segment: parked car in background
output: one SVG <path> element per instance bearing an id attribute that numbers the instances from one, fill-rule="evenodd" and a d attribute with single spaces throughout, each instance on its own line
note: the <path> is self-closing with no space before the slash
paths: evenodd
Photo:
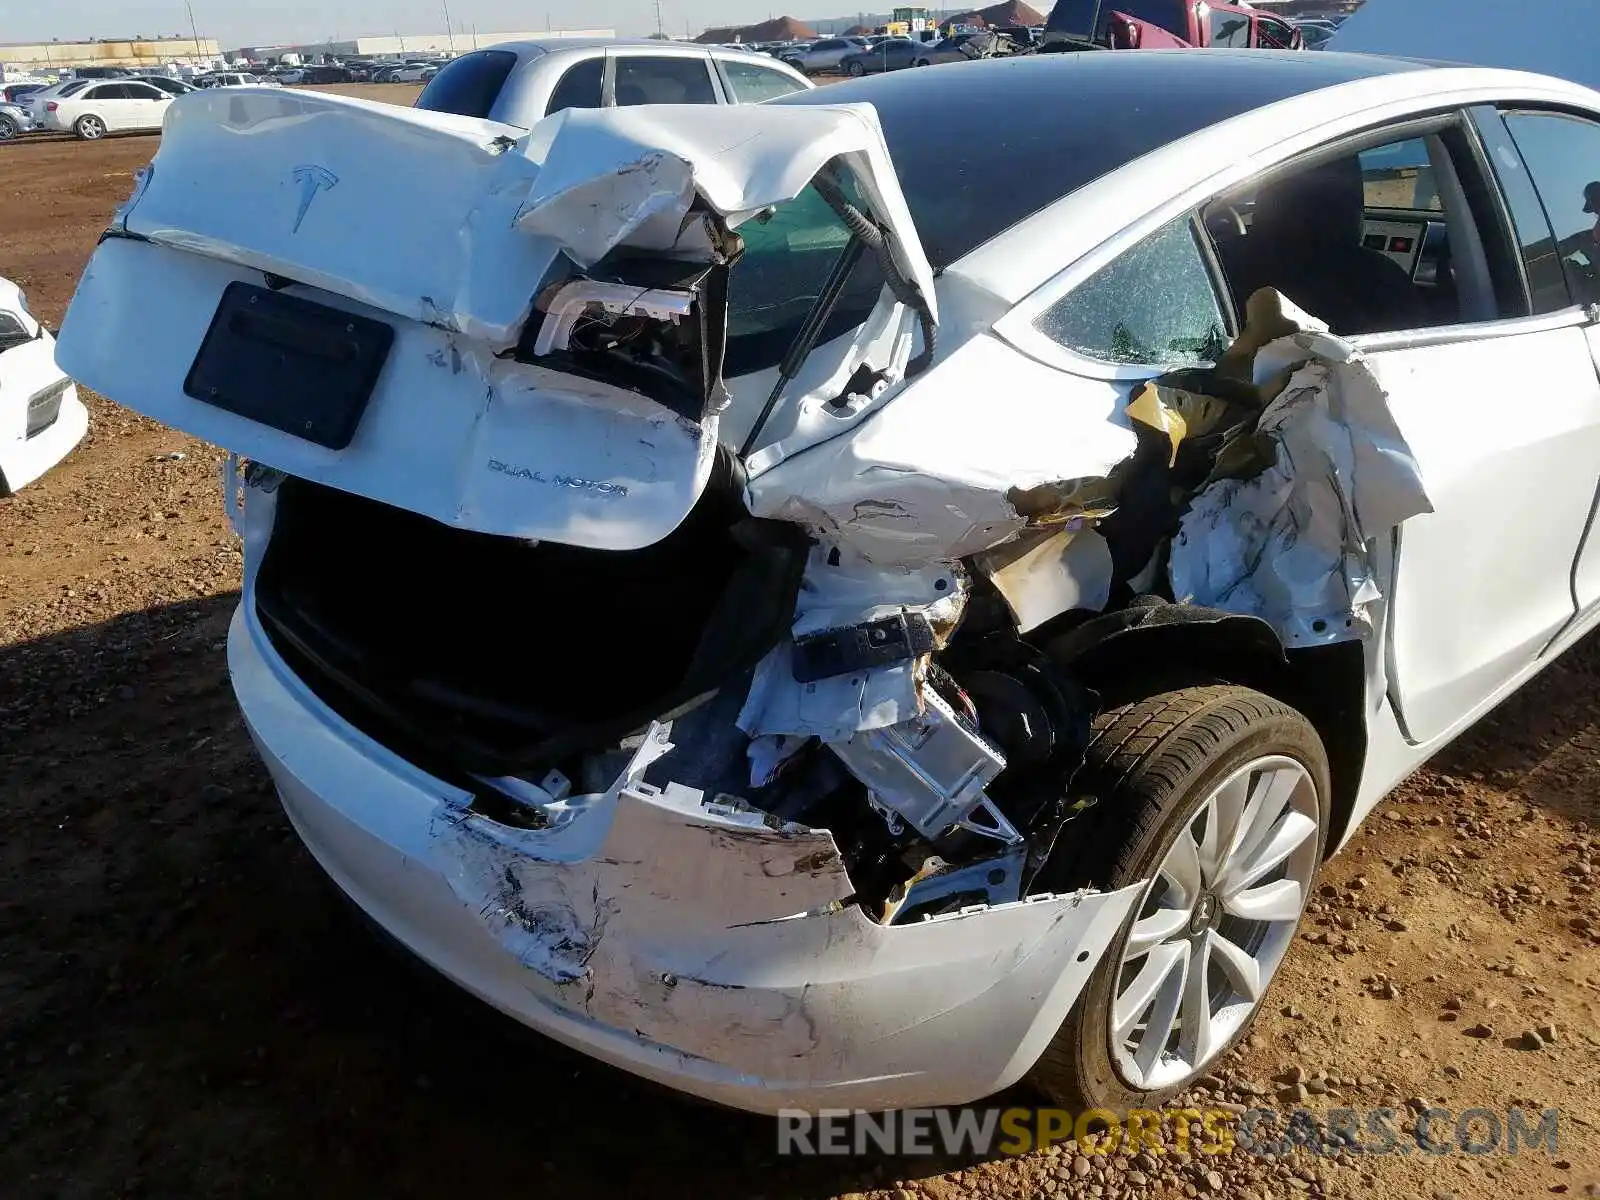
<path id="1" fill-rule="evenodd" d="M 138 81 L 148 84 L 168 93 L 174 97 L 184 95 L 197 90 L 192 84 L 171 77 L 151 75 L 138 77 Z"/>
<path id="2" fill-rule="evenodd" d="M 803 49 L 785 51 L 780 57 L 781 61 L 807 75 L 840 72 L 843 58 L 860 52 L 865 49 L 865 44 L 860 38 L 824 38 Z"/>
<path id="3" fill-rule="evenodd" d="M 131 78 L 122 80 L 97 81 L 83 91 L 46 102 L 43 127 L 49 130 L 74 133 L 79 139 L 87 141 L 97 140 L 111 133 L 160 130 L 173 95 L 154 86 Z"/>
<path id="4" fill-rule="evenodd" d="M 6 497 L 32 482 L 63 459 L 84 436 L 89 416 L 71 380 L 55 364 L 55 340 L 31 314 L 21 291 L 13 282 L 0 277 L 0 497 Z"/>
<path id="5" fill-rule="evenodd" d="M 270 73 L 271 77 L 275 79 L 281 84 L 288 86 L 303 83 L 305 76 L 305 69 L 300 67 L 274 68 Z"/>
<path id="6" fill-rule="evenodd" d="M 527 129 L 546 116 L 564 109 L 661 104 L 728 104 L 753 103 L 811 88 L 813 84 L 793 68 L 747 51 L 648 40 L 554 39 L 548 41 L 509 43 L 461 55 L 442 68 L 415 101 L 416 108 L 490 119 Z"/>
<path id="7" fill-rule="evenodd" d="M 419 82 L 431 70 L 437 73 L 437 65 L 432 63 L 413 62 L 397 67 L 389 77 L 389 81 L 398 83 Z"/>
<path id="8" fill-rule="evenodd" d="M 201 89 L 241 87 L 278 87 L 283 86 L 270 76 L 244 72 L 213 72 L 196 78 L 194 82 L 196 88 Z"/>
<path id="9" fill-rule="evenodd" d="M 354 69 L 340 65 L 314 65 L 304 68 L 301 83 L 306 84 L 324 84 L 354 82 L 362 78 Z"/>
<path id="10" fill-rule="evenodd" d="M 1320 50 L 1326 48 L 1337 30 L 1328 28 L 1320 24 L 1313 25 L 1304 23 L 1296 23 L 1295 28 L 1301 37 L 1303 48 L 1307 50 Z"/>
<path id="11" fill-rule="evenodd" d="M 80 79 L 66 79 L 40 90 L 29 93 L 22 97 L 21 104 L 28 112 L 36 127 L 43 127 L 46 106 L 50 101 L 77 94 L 92 85 L 96 81 Z"/>
<path id="12" fill-rule="evenodd" d="M 870 47 L 847 55 L 840 61 L 839 68 L 844 74 L 854 77 L 917 66 L 928 65 L 927 52 L 929 48 L 922 43 L 906 38 L 887 38 Z"/>
<path id="13" fill-rule="evenodd" d="M 0 141 L 10 141 L 28 132 L 34 131 L 37 127 L 29 110 L 21 105 L 7 102 L 0 102 Z"/>
<path id="14" fill-rule="evenodd" d="M 1057 0 L 1048 20 L 1040 49 L 1047 51 L 1071 50 L 1087 46 L 1113 49 L 1218 48 L 1304 49 L 1304 39 L 1287 20 L 1244 5 L 1204 0 Z"/>
<path id="15" fill-rule="evenodd" d="M 44 90 L 49 85 L 39 82 L 29 82 L 27 83 L 14 83 L 0 86 L 0 102 L 15 104 L 20 102 L 22 98 L 32 93 Z"/>

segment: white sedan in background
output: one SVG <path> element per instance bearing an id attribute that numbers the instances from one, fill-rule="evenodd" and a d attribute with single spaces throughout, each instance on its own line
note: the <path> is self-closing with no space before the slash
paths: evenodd
<path id="1" fill-rule="evenodd" d="M 28 310 L 21 290 L 11 282 L 0 277 L 0 497 L 8 496 L 37 478 L 63 458 L 84 437 L 89 417 L 70 379 L 55 365 L 55 341 Z"/>
<path id="2" fill-rule="evenodd" d="M 160 130 L 172 95 L 158 87 L 135 79 L 122 79 L 99 83 L 71 95 L 49 99 L 43 105 L 43 127 L 50 130 L 73 133 L 82 140 L 98 140 L 109 133 Z"/>

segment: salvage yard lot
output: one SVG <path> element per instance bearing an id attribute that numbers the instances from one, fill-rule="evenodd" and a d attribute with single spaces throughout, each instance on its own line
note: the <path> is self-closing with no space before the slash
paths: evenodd
<path id="1" fill-rule="evenodd" d="M 1215 1081 L 1225 1103 L 1402 1108 L 1412 1100 L 1451 1110 L 1561 1109 L 1559 1152 L 1266 1161 L 1242 1152 L 1220 1158 L 1077 1159 L 1073 1151 L 977 1165 L 934 1162 L 777 1161 L 771 1123 L 688 1104 L 536 1039 L 378 945 L 331 889 L 288 828 L 234 711 L 222 643 L 239 584 L 239 551 L 218 507 L 218 451 L 91 396 L 91 434 L 62 467 L 0 508 L 0 1033 L 0 1176 L 6 1196 L 437 1195 L 447 1187 L 480 1195 L 829 1196 L 866 1191 L 889 1197 L 1195 1195 L 1581 1195 L 1600 1180 L 1600 838 L 1600 643 L 1591 638 L 1409 784 L 1334 863 L 1260 1025 Z M 0 147 L 0 273 L 24 286 L 43 321 L 58 325 L 97 235 L 159 143 L 137 136 L 89 144 L 47 139 Z M 328 89 L 407 102 L 414 87 Z M 1523 1033 L 1553 1024 L 1555 1040 L 1534 1050 Z"/>

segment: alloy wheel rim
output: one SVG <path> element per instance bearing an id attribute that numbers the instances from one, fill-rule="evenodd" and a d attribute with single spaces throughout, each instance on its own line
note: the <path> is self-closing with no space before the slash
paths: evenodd
<path id="1" fill-rule="evenodd" d="M 85 135 L 91 138 L 98 138 L 103 131 L 101 124 L 97 119 L 91 117 L 85 119 L 82 123 L 82 128 Z"/>
<path id="2" fill-rule="evenodd" d="M 1318 802 L 1315 785 L 1304 765 L 1284 756 L 1269 756 L 1247 763 L 1217 786 L 1182 825 L 1142 897 L 1125 940 L 1110 1011 L 1110 1039 L 1118 1071 L 1131 1086 L 1148 1092 L 1180 1085 L 1204 1071 L 1232 1041 L 1253 1014 L 1289 946 L 1305 906 L 1318 862 Z"/>

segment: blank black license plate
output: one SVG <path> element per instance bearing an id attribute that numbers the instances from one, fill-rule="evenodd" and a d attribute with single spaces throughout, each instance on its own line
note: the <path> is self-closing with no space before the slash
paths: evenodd
<path id="1" fill-rule="evenodd" d="M 234 282 L 228 286 L 184 384 L 184 391 L 190 397 L 323 446 L 341 451 L 350 444 L 392 346 L 395 331 L 387 324 L 246 283 Z"/>

